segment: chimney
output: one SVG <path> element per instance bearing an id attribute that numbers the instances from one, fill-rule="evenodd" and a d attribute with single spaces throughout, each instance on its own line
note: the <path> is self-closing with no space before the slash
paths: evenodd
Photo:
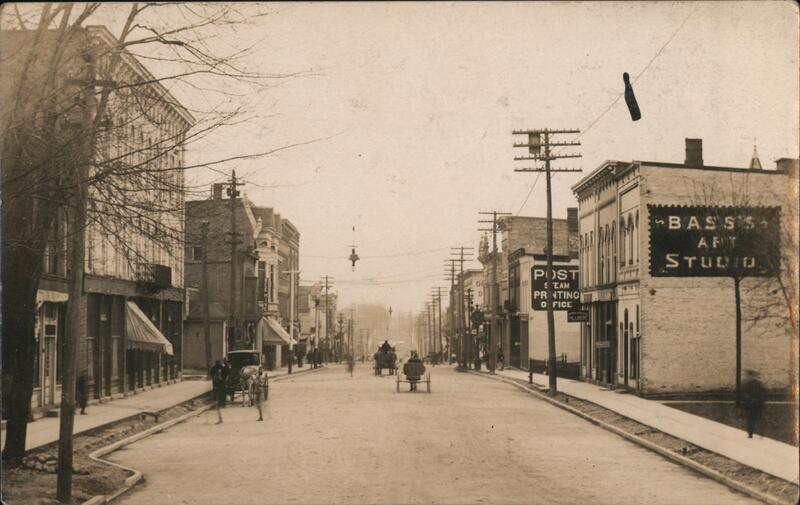
<path id="1" fill-rule="evenodd" d="M 567 210 L 567 215 L 568 233 L 579 233 L 578 214 L 578 208 L 574 207 L 568 207 Z"/>
<path id="2" fill-rule="evenodd" d="M 224 184 L 220 183 L 216 183 L 212 184 L 212 199 L 215 200 L 221 200 L 222 198 Z"/>
<path id="3" fill-rule="evenodd" d="M 781 158 L 776 161 L 776 171 L 787 174 L 791 173 L 798 170 L 798 164 L 800 160 L 791 158 Z"/>
<path id="4" fill-rule="evenodd" d="M 686 156 L 684 164 L 688 167 L 703 167 L 703 156 L 702 139 L 695 139 L 685 138 L 685 156 Z"/>

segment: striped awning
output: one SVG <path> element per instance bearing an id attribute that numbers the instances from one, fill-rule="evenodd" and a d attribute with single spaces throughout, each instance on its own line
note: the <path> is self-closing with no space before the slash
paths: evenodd
<path id="1" fill-rule="evenodd" d="M 256 328 L 256 334 L 258 338 L 261 338 L 263 343 L 267 345 L 289 345 L 291 341 L 291 337 L 281 326 L 275 319 L 268 317 L 262 317 L 259 321 Z"/>
<path id="2" fill-rule="evenodd" d="M 158 329 L 133 301 L 127 301 L 126 306 L 126 339 L 128 348 L 151 351 L 162 352 L 169 355 L 173 355 L 173 349 L 172 345 L 169 341 Z"/>

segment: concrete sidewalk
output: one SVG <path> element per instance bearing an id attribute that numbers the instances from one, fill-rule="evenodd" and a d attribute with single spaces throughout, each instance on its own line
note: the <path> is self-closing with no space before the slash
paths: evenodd
<path id="1" fill-rule="evenodd" d="M 574 380 L 558 378 L 558 390 L 568 395 L 594 403 L 619 414 L 678 438 L 751 467 L 793 483 L 799 483 L 800 462 L 797 447 L 757 435 L 750 439 L 744 431 L 672 408 L 655 401 L 642 398 L 632 394 L 625 394 L 588 383 Z M 496 373 L 501 376 L 528 381 L 528 372 L 508 369 Z M 533 374 L 533 381 L 536 385 L 546 388 L 548 383 L 548 376 L 540 374 Z"/>
<path id="2" fill-rule="evenodd" d="M 103 403 L 93 403 L 87 406 L 86 415 L 75 414 L 74 434 L 79 434 L 126 418 L 144 412 L 156 412 L 164 410 L 196 398 L 212 390 L 212 383 L 208 380 L 186 380 L 174 384 L 162 386 L 119 399 Z M 44 417 L 28 424 L 26 446 L 26 450 L 31 450 L 57 441 L 59 436 L 59 417 Z M 286 369 L 268 373 L 270 379 L 287 375 Z M 293 374 L 311 371 L 307 366 L 301 369 L 295 369 Z M 1 434 L 2 441 L 6 438 L 5 428 Z"/>

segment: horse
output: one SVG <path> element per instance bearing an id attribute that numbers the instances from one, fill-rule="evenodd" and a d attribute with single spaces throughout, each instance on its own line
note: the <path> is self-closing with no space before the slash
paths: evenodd
<path id="1" fill-rule="evenodd" d="M 245 407 L 245 395 L 248 398 L 250 406 L 254 406 L 255 398 L 254 388 L 255 382 L 255 376 L 257 375 L 259 366 L 250 365 L 242 368 L 239 373 L 238 382 L 238 386 L 242 393 L 242 407 Z"/>

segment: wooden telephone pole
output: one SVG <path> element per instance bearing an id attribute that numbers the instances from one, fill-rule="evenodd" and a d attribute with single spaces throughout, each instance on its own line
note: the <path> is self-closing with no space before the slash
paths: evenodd
<path id="1" fill-rule="evenodd" d="M 208 286 L 208 243 L 209 221 L 205 220 L 201 223 L 202 264 L 202 272 L 201 287 L 203 294 L 203 319 L 205 348 L 206 368 L 210 374 L 211 364 L 211 354 L 210 317 L 209 289 Z"/>
<path id="2" fill-rule="evenodd" d="M 445 279 L 450 281 L 449 302 L 449 311 L 447 347 L 447 354 L 446 361 L 449 365 L 455 345 L 454 341 L 457 333 L 455 309 L 455 280 L 456 282 L 455 266 L 456 260 L 451 258 L 445 261 L 450 264 L 445 266 L 448 268 L 445 272 Z"/>
<path id="3" fill-rule="evenodd" d="M 290 336 L 288 368 L 287 373 L 292 375 L 292 368 L 294 357 L 294 343 L 295 317 L 296 319 L 295 310 L 295 275 L 299 275 L 300 271 L 293 267 L 289 270 L 282 273 L 290 275 L 290 322 L 289 326 L 290 330 L 289 332 Z"/>
<path id="4" fill-rule="evenodd" d="M 498 254 L 497 245 L 497 232 L 498 216 L 510 216 L 511 213 L 492 211 L 490 212 L 479 212 L 479 215 L 488 215 L 492 216 L 492 220 L 479 220 L 479 223 L 491 223 L 491 229 L 481 228 L 478 231 L 491 231 L 493 240 L 491 277 L 489 298 L 491 299 L 490 321 L 489 352 L 489 370 L 490 374 L 495 374 L 497 363 L 497 350 L 500 341 L 499 328 L 497 328 L 497 313 L 499 302 L 499 292 L 497 278 L 497 258 Z"/>
<path id="5" fill-rule="evenodd" d="M 329 335 L 330 319 L 329 298 L 329 290 L 333 285 L 329 283 L 334 279 L 326 274 L 323 278 L 324 279 L 325 295 L 325 342 L 327 353 L 331 352 L 330 342 Z"/>
<path id="6" fill-rule="evenodd" d="M 452 249 L 451 255 L 455 261 L 459 262 L 459 292 L 457 296 L 458 304 L 459 331 L 461 362 L 462 369 L 468 369 L 467 354 L 468 351 L 466 339 L 465 325 L 464 296 L 464 261 L 471 259 L 464 256 L 471 254 L 472 247 L 459 246 Z"/>
<path id="7" fill-rule="evenodd" d="M 521 130 L 513 131 L 513 135 L 525 135 L 529 138 L 527 143 L 515 143 L 513 147 L 525 147 L 529 149 L 530 156 L 514 157 L 515 161 L 530 160 L 544 163 L 544 168 L 539 167 L 515 169 L 515 172 L 544 172 L 546 177 L 546 197 L 547 211 L 546 278 L 548 337 L 548 356 L 549 396 L 555 396 L 557 392 L 557 372 L 553 301 L 553 231 L 552 208 L 551 173 L 556 172 L 580 172 L 580 169 L 551 169 L 550 161 L 567 158 L 580 158 L 581 154 L 556 154 L 551 151 L 552 147 L 580 146 L 580 142 L 576 141 L 560 142 L 550 142 L 551 136 L 561 134 L 580 134 L 578 129 L 564 129 L 558 130 L 540 129 L 538 130 Z"/>
<path id="8" fill-rule="evenodd" d="M 237 270 L 237 247 L 240 242 L 238 238 L 236 212 L 236 204 L 239 193 L 237 187 L 243 185 L 237 181 L 235 170 L 232 170 L 230 183 L 226 183 L 230 207 L 230 230 L 228 234 L 230 237 L 229 243 L 231 250 L 231 256 L 230 260 L 231 270 L 229 317 L 229 323 L 227 339 L 228 342 L 235 342 L 238 336 L 237 319 L 237 279 L 239 276 Z"/>
<path id="9" fill-rule="evenodd" d="M 441 358 L 442 348 L 442 324 L 441 301 L 441 285 L 431 288 L 436 291 L 431 294 L 435 309 L 438 308 L 438 333 L 435 338 L 433 347 L 433 351 L 436 352 L 439 359 Z"/>

